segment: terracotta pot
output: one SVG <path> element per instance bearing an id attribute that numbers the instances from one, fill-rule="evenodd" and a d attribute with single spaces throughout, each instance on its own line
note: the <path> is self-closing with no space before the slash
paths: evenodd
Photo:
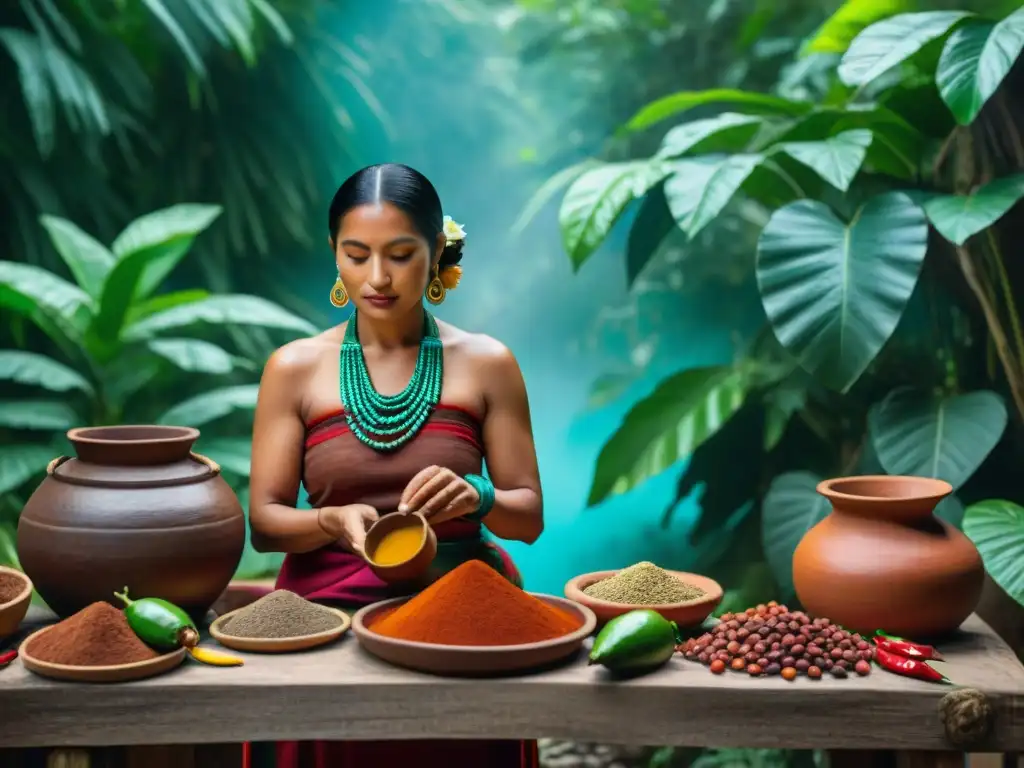
<path id="1" fill-rule="evenodd" d="M 120 606 L 113 593 L 127 586 L 132 597 L 159 596 L 180 606 L 200 620 L 226 588 L 240 561 L 246 533 L 244 514 L 237 499 L 213 461 L 190 452 L 199 430 L 164 426 L 119 426 L 70 430 L 68 436 L 78 458 L 60 457 L 49 464 L 47 475 L 25 505 L 18 527 L 18 554 L 23 568 L 46 603 L 63 618 L 101 599 Z"/>
<path id="2" fill-rule="evenodd" d="M 861 476 L 822 481 L 816 489 L 831 502 L 833 512 L 804 535 L 794 554 L 793 575 L 797 595 L 809 614 L 827 618 L 854 631 L 871 633 L 880 628 L 889 633 L 914 638 L 941 635 L 956 629 L 974 610 L 980 598 L 985 576 L 983 564 L 975 546 L 962 532 L 933 514 L 936 505 L 953 490 L 948 483 L 934 479 L 900 476 Z"/>

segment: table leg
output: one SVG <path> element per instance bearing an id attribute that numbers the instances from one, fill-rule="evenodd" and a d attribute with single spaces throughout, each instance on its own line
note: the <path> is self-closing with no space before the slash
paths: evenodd
<path id="1" fill-rule="evenodd" d="M 966 754 L 961 752 L 902 751 L 897 754 L 897 768 L 964 768 L 966 764 Z"/>
<path id="2" fill-rule="evenodd" d="M 895 754 L 891 751 L 877 750 L 829 750 L 829 768 L 896 768 Z"/>

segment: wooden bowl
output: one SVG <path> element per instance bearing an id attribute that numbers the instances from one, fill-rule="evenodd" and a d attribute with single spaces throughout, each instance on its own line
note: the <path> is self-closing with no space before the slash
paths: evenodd
<path id="1" fill-rule="evenodd" d="M 668 572 L 682 581 L 702 589 L 705 593 L 702 597 L 686 602 L 656 605 L 640 605 L 622 604 L 594 598 L 585 594 L 583 590 L 597 582 L 618 574 L 619 570 L 609 570 L 588 573 L 575 577 L 566 584 L 564 591 L 567 598 L 591 609 L 602 624 L 618 616 L 637 609 L 648 609 L 656 611 L 669 621 L 673 621 L 681 628 L 698 625 L 706 619 L 723 599 L 723 589 L 717 582 L 707 577 L 691 573 L 672 571 Z"/>
<path id="2" fill-rule="evenodd" d="M 49 626 L 34 632 L 20 645 L 19 656 L 27 670 L 44 677 L 65 681 L 95 683 L 112 683 L 132 681 L 152 677 L 169 671 L 179 666 L 185 658 L 187 653 L 186 649 L 181 648 L 153 659 L 125 664 L 101 666 L 76 666 L 52 663 L 39 660 L 31 655 L 31 646 L 34 639 L 53 628 Z"/>
<path id="3" fill-rule="evenodd" d="M 22 572 L 11 568 L 0 566 L 0 574 L 6 574 L 17 578 L 23 581 L 24 587 L 20 593 L 12 600 L 0 605 L 0 638 L 4 638 L 14 634 L 25 617 L 30 605 L 33 585 L 30 579 Z"/>
<path id="4" fill-rule="evenodd" d="M 437 553 L 437 539 L 433 529 L 422 515 L 415 513 L 409 514 L 393 513 L 381 517 L 367 532 L 364 545 L 365 559 L 371 569 L 381 580 L 392 584 L 415 581 L 425 573 L 433 561 Z M 391 565 L 380 565 L 373 561 L 373 552 L 387 534 L 404 526 L 418 526 L 422 531 L 422 539 L 420 548 L 411 558 L 402 563 Z"/>
<path id="5" fill-rule="evenodd" d="M 228 621 L 242 609 L 238 609 L 217 618 L 210 626 L 209 630 L 212 637 L 223 646 L 239 651 L 263 653 L 285 653 L 314 648 L 336 640 L 348 630 L 352 622 L 348 615 L 340 610 L 324 606 L 320 607 L 337 615 L 342 620 L 338 627 L 318 633 L 288 638 L 252 638 L 233 636 L 226 633 L 224 628 Z"/>
<path id="6" fill-rule="evenodd" d="M 382 613 L 392 610 L 411 598 L 405 597 L 382 601 L 360 609 L 353 618 L 353 631 L 361 646 L 375 656 L 394 665 L 433 674 L 453 676 L 484 677 L 526 672 L 548 667 L 567 660 L 578 652 L 586 639 L 596 627 L 596 617 L 589 608 L 558 597 L 539 594 L 532 594 L 550 605 L 578 617 L 583 624 L 573 632 L 555 639 L 528 644 L 497 646 L 465 646 L 441 645 L 401 640 L 381 635 L 371 629 L 374 620 Z"/>

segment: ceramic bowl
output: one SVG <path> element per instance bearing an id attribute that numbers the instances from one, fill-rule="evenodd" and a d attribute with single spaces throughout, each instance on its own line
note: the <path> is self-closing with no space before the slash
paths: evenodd
<path id="1" fill-rule="evenodd" d="M 149 660 L 124 664 L 100 666 L 73 666 L 42 661 L 31 655 L 31 647 L 34 639 L 50 630 L 53 626 L 49 626 L 32 633 L 19 647 L 19 657 L 26 669 L 38 675 L 52 679 L 76 682 L 101 683 L 112 683 L 132 681 L 152 677 L 169 671 L 179 666 L 185 659 L 187 652 L 184 647 Z"/>
<path id="2" fill-rule="evenodd" d="M 562 637 L 535 643 L 500 646 L 454 646 L 405 641 L 378 634 L 371 629 L 373 622 L 382 613 L 392 610 L 411 598 L 395 598 L 370 605 L 359 610 L 353 617 L 353 632 L 362 647 L 375 656 L 397 666 L 438 675 L 477 677 L 497 676 L 543 669 L 568 660 L 577 654 L 598 623 L 595 616 L 589 608 L 562 598 L 540 594 L 532 595 L 554 607 L 578 617 L 582 623 L 578 629 Z"/>
<path id="3" fill-rule="evenodd" d="M 367 532 L 364 547 L 366 554 L 365 558 L 370 568 L 381 580 L 391 584 L 415 581 L 427 571 L 437 554 L 437 539 L 433 529 L 422 515 L 393 513 L 381 517 Z M 419 551 L 408 560 L 402 563 L 387 566 L 378 564 L 373 561 L 373 553 L 382 540 L 389 533 L 405 526 L 417 526 L 422 532 L 422 541 Z"/>
<path id="4" fill-rule="evenodd" d="M 11 568 L 0 566 L 0 573 L 12 576 L 21 580 L 24 586 L 21 592 L 12 600 L 0 606 L 0 638 L 7 637 L 15 633 L 26 615 L 30 605 L 33 588 L 32 582 L 26 575 L 19 571 Z"/>
<path id="5" fill-rule="evenodd" d="M 227 633 L 225 628 L 230 619 L 242 609 L 222 615 L 211 624 L 209 630 L 212 637 L 223 646 L 239 651 L 265 653 L 284 653 L 310 649 L 332 642 L 342 636 L 350 628 L 351 620 L 342 610 L 321 606 L 326 610 L 338 615 L 341 622 L 337 627 L 322 632 L 295 637 L 281 638 L 253 638 L 233 636 Z"/>
<path id="6" fill-rule="evenodd" d="M 707 577 L 691 573 L 672 571 L 668 572 L 682 581 L 702 589 L 705 593 L 702 597 L 686 602 L 656 605 L 639 605 L 623 604 L 597 599 L 586 595 L 583 590 L 597 582 L 616 575 L 619 570 L 608 570 L 588 573 L 578 576 L 568 582 L 564 590 L 566 597 L 591 609 L 602 624 L 618 616 L 637 609 L 649 609 L 655 611 L 682 628 L 698 625 L 706 619 L 722 600 L 724 590 L 717 582 Z"/>

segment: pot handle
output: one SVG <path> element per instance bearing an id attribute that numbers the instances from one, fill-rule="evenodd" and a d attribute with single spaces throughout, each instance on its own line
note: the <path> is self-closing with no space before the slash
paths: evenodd
<path id="1" fill-rule="evenodd" d="M 64 463 L 70 460 L 71 456 L 60 456 L 50 461 L 46 468 L 46 472 L 47 476 L 53 476 L 57 468 Z"/>
<path id="2" fill-rule="evenodd" d="M 218 475 L 221 473 L 221 469 L 220 465 L 211 459 L 195 452 L 190 452 L 190 457 L 194 460 L 204 465 L 209 469 L 210 469 L 213 475 Z"/>

